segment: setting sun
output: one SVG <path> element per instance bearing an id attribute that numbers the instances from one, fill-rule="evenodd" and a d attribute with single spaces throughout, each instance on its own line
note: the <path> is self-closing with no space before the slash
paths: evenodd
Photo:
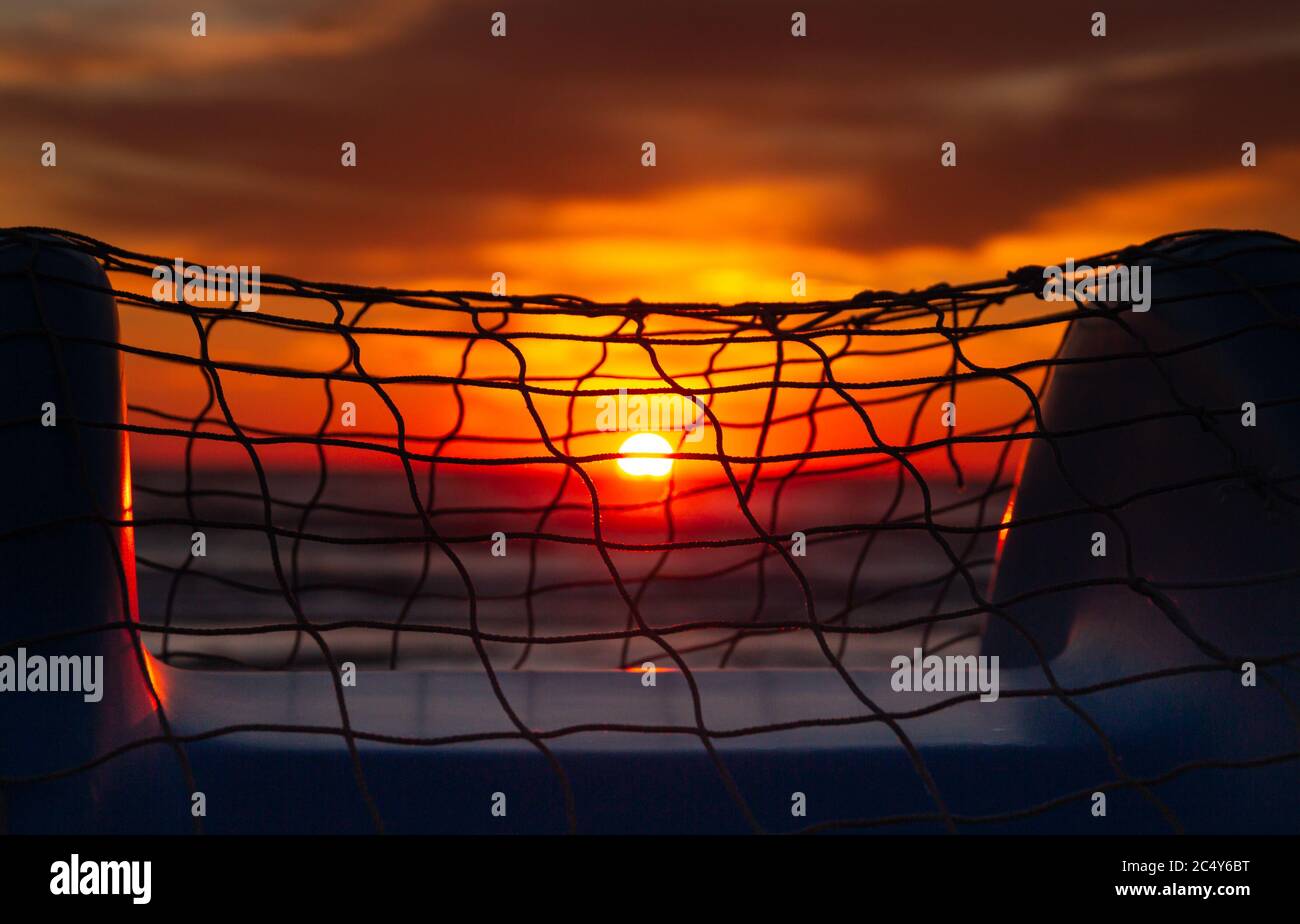
<path id="1" fill-rule="evenodd" d="M 671 458 L 625 458 L 618 459 L 618 466 L 627 474 L 634 477 L 665 477 L 673 467 Z M 672 453 L 672 447 L 662 436 L 652 433 L 637 433 L 625 440 L 619 451 L 624 454 L 635 453 L 652 453 L 666 455 Z"/>

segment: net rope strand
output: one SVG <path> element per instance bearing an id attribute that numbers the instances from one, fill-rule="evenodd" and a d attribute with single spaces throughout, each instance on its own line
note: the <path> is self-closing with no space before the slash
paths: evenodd
<path id="1" fill-rule="evenodd" d="M 359 741 L 433 749 L 471 742 L 523 741 L 540 754 L 555 778 L 567 830 L 578 830 L 574 793 L 553 741 L 596 731 L 695 737 L 747 828 L 765 831 L 715 743 L 800 729 L 884 726 L 906 756 L 932 810 L 818 822 L 802 833 L 923 824 L 949 831 L 1028 818 L 1103 792 L 1132 790 L 1152 805 L 1172 832 L 1183 826 L 1159 793 L 1162 784 L 1202 769 L 1251 769 L 1300 759 L 1300 751 L 1185 761 L 1156 774 L 1127 771 L 1107 731 L 1078 701 L 1089 694 L 1256 663 L 1264 683 L 1285 705 L 1300 737 L 1300 710 L 1270 670 L 1294 673 L 1300 653 L 1226 652 L 1194 630 L 1171 595 L 1174 591 L 1254 586 L 1300 578 L 1300 568 L 1218 581 L 1159 581 L 1139 572 L 1124 514 L 1136 502 L 1202 485 L 1253 490 L 1273 504 L 1300 507 L 1295 475 L 1253 469 L 1235 450 L 1220 422 L 1240 409 L 1200 407 L 1179 393 L 1162 361 L 1255 331 L 1296 325 L 1273 306 L 1269 293 L 1300 280 L 1258 286 L 1212 261 L 1194 262 L 1179 253 L 1179 240 L 1231 232 L 1184 232 L 1079 261 L 1096 266 L 1150 259 L 1154 274 L 1205 266 L 1222 281 L 1194 297 L 1247 293 L 1270 317 L 1167 350 L 1152 349 L 1115 306 L 1044 303 L 1041 267 L 1021 267 L 1002 278 L 902 292 L 864 291 L 849 299 L 737 304 L 602 302 L 565 295 L 521 296 L 364 286 L 262 273 L 260 293 L 274 308 L 248 312 L 140 292 L 155 267 L 175 263 L 65 230 L 0 229 L 0 243 L 32 249 L 24 271 L 42 328 L 3 336 L 44 338 L 67 397 L 59 340 L 113 348 L 128 362 L 199 378 L 189 407 L 128 382 L 128 422 L 80 419 L 71 405 L 60 412 L 75 428 L 120 429 L 137 445 L 179 446 L 171 484 L 149 469 L 133 472 L 135 511 L 123 520 L 99 510 L 8 531 L 2 541 L 76 522 L 98 523 L 117 557 L 116 529 L 135 529 L 138 566 L 158 579 L 156 598 L 141 599 L 141 618 L 3 643 L 0 654 L 98 632 L 126 632 L 157 713 L 159 731 L 50 774 L 0 780 L 2 789 L 77 776 L 145 747 L 171 748 L 190 792 L 198 790 L 185 746 L 248 732 L 334 736 L 345 746 L 358 794 L 377 832 L 385 825 L 364 773 Z M 1091 786 L 1002 812 L 970 814 L 951 808 L 908 730 L 908 723 L 973 700 L 979 692 L 949 696 L 909 711 L 886 710 L 868 696 L 849 669 L 859 643 L 916 632 L 926 653 L 955 648 L 978 637 L 981 619 L 1004 620 L 1034 651 L 1045 686 L 1001 691 L 1004 699 L 1053 699 L 1094 737 L 1112 772 Z M 1039 640 L 1007 610 L 1030 599 L 1085 588 L 1114 588 L 1146 601 L 1202 653 L 1204 661 L 1073 686 L 1059 681 Z M 353 725 L 338 655 L 374 637 L 383 669 L 418 666 L 430 649 L 409 644 L 467 641 L 510 729 L 433 737 L 382 734 Z M 689 723 L 588 722 L 531 728 L 499 675 L 531 668 L 542 653 L 593 650 L 619 671 L 650 662 L 679 671 L 691 699 Z M 337 724 L 232 724 L 194 734 L 176 733 L 146 667 L 146 635 L 164 662 L 230 670 L 327 669 L 337 705 Z M 1225 469 L 1196 479 L 1155 484 L 1105 505 L 1091 498 L 1070 475 L 1057 442 L 1065 438 L 1180 417 L 1197 421 L 1225 451 Z M 810 656 L 836 676 L 861 710 L 734 728 L 715 726 L 696 671 L 766 663 L 767 647 L 790 638 L 811 639 Z M 653 499 L 613 497 L 599 467 L 623 458 L 621 450 L 578 451 L 605 432 L 578 419 L 579 402 L 605 397 L 678 398 L 698 409 L 713 446 L 676 435 L 672 467 Z M 1006 530 L 1087 512 L 1103 517 L 1123 544 L 1121 575 L 1078 579 L 993 602 L 986 595 L 992 540 Z M 1063 431 L 1047 428 L 1040 400 L 1056 369 L 1130 359 L 1150 363 L 1174 407 Z M 45 320 L 43 289 L 56 281 L 113 296 L 121 311 L 191 326 L 193 349 L 163 348 L 137 324 L 116 343 L 51 332 Z M 1001 516 L 1013 485 L 1007 471 L 1030 441 L 1042 442 L 1052 454 L 1074 506 L 1047 514 Z M 266 543 L 259 575 L 204 559 L 146 554 L 147 539 L 181 528 Z M 302 429 L 245 420 L 231 394 L 250 385 L 315 384 L 324 410 Z M 799 504 L 799 492 L 858 476 L 882 479 L 882 511 L 869 519 L 816 520 Z M 951 419 L 936 436 L 925 425 L 937 402 L 993 386 L 1011 389 L 1020 402 L 999 419 L 959 430 Z M 682 600 L 694 587 L 752 578 L 736 618 L 681 618 L 661 599 Z M 1106 318 L 1136 347 L 1100 357 L 1066 357 L 1062 348 L 1067 325 L 1082 316 Z M 242 358 L 231 337 L 260 338 L 341 345 L 327 366 Z M 180 603 L 195 586 L 250 601 L 281 600 L 293 619 L 230 620 Z M 369 478 L 398 486 L 397 507 L 331 494 L 342 477 L 333 453 L 372 460 Z M 390 559 L 401 579 L 366 580 L 353 570 L 311 565 L 310 551 L 399 553 L 414 544 L 417 557 Z M 519 587 L 492 586 L 472 557 L 502 535 L 529 550 Z M 107 288 L 43 275 L 35 266 L 42 247 L 71 251 L 97 260 L 111 280 Z M 880 576 L 886 540 L 928 542 L 938 568 L 925 575 Z M 360 388 L 375 397 L 391 425 L 336 431 L 341 396 Z M 619 603 L 606 625 L 575 632 L 554 613 L 612 591 Z M 256 490 L 229 486 L 198 460 L 205 451 L 241 451 Z M 791 553 L 790 521 L 820 555 L 842 555 L 842 590 Z M 739 534 L 701 537 L 688 528 L 692 512 L 707 504 L 737 511 Z M 1010 335 L 1040 337 L 1044 355 L 993 363 L 975 350 Z M 272 489 L 283 477 L 266 458 L 305 447 L 311 465 L 295 469 L 305 500 Z M 455 411 L 442 431 L 408 422 L 410 388 Z M 331 595 L 345 595 L 357 607 L 395 606 L 393 618 L 334 618 L 311 611 Z M 409 355 L 422 344 L 455 371 L 386 371 L 385 350 Z M 518 401 L 532 430 L 481 425 L 507 396 Z M 550 370 L 545 350 L 597 350 L 569 372 Z M 862 377 L 863 370 L 900 361 L 928 361 L 937 371 Z M 539 498 L 513 496 L 503 485 L 534 483 L 539 475 L 558 478 Z M 263 658 L 243 642 L 290 637 L 282 656 Z M 626 516 L 663 538 L 621 537 L 611 524 Z M 513 606 L 515 628 L 483 623 L 484 607 Z M 566 567 L 550 553 L 596 556 L 592 574 Z M 1300 250 L 1298 242 L 1278 237 L 1237 251 Z M 463 623 L 432 618 L 427 604 L 461 608 Z M 559 400 L 561 426 L 553 429 L 541 403 Z M 130 590 L 120 555 L 115 564 L 127 613 Z M 0 422 L 0 431 L 37 425 L 35 416 Z M 1296 405 L 1299 394 L 1259 402 L 1260 408 Z M 708 468 L 707 475 L 681 476 L 685 463 Z M 703 364 L 685 366 L 681 357 L 702 352 Z M 964 453 L 991 452 L 983 468 Z"/>

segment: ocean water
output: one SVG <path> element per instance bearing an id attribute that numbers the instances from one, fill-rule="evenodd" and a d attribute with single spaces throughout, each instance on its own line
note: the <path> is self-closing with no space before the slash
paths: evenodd
<path id="1" fill-rule="evenodd" d="M 183 471 L 148 469 L 134 472 L 140 619 L 149 624 L 222 629 L 297 625 L 298 616 L 281 584 L 289 586 L 302 619 L 319 626 L 355 620 L 380 625 L 323 631 L 332 656 L 374 667 L 394 663 L 403 668 L 479 669 L 465 580 L 448 556 L 428 540 L 401 470 L 331 472 L 322 490 L 318 472 L 283 470 L 268 475 L 280 569 L 277 575 L 260 489 L 251 472 L 197 470 L 187 499 Z M 688 548 L 671 551 L 610 550 L 610 560 L 648 627 L 659 629 L 712 621 L 825 623 L 881 628 L 970 605 L 962 578 L 946 582 L 950 561 L 922 523 L 921 493 L 909 482 L 889 522 L 907 527 L 879 532 L 863 556 L 868 534 L 817 531 L 885 522 L 896 491 L 893 476 L 796 478 L 783 489 L 773 534 L 807 533 L 806 555 L 795 559 L 808 588 L 774 552 L 757 565 L 761 544 Z M 496 669 L 607 669 L 665 658 L 664 647 L 647 637 L 525 644 L 524 639 L 625 631 L 633 617 L 596 547 L 590 498 L 575 478 L 539 530 L 542 514 L 556 495 L 560 473 L 550 466 L 467 472 L 444 467 L 437 471 L 433 525 L 450 543 L 472 585 L 478 631 L 520 638 L 482 643 Z M 807 627 L 756 632 L 725 628 L 688 629 L 663 636 L 693 666 L 824 668 L 829 660 L 815 634 Z M 146 633 L 150 649 L 179 665 L 209 668 L 319 668 L 324 654 L 311 637 L 287 628 L 281 631 L 198 637 Z M 871 634 L 825 633 L 828 648 L 850 666 L 879 666 L 925 640 L 929 650 L 974 651 L 979 620 L 967 617 Z M 605 542 L 651 545 L 665 541 L 667 516 L 662 483 L 633 484 L 602 470 L 594 475 L 602 504 L 600 521 Z M 671 507 L 677 541 L 714 542 L 754 538 L 731 487 L 715 474 L 682 481 Z M 983 482 L 959 491 L 948 477 L 926 476 L 935 510 L 937 523 L 960 526 L 999 522 L 1007 493 L 995 493 L 979 512 Z M 997 533 L 947 535 L 982 592 L 987 582 Z M 758 482 L 749 505 L 762 526 L 771 525 L 775 480 Z M 518 535 L 532 530 L 589 542 L 530 541 Z M 427 467 L 416 472 L 421 505 L 428 503 Z M 394 631 L 397 624 L 446 628 L 447 632 Z M 492 555 L 493 533 L 505 533 L 504 556 Z M 194 532 L 203 532 L 204 556 L 192 555 Z"/>

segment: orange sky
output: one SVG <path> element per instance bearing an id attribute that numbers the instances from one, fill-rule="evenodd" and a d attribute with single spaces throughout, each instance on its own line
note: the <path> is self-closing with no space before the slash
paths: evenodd
<path id="1" fill-rule="evenodd" d="M 1300 130 L 1292 98 L 1300 80 L 1300 8 L 1293 3 L 1109 2 L 1107 37 L 1088 35 L 1093 2 L 806 3 L 808 37 L 789 36 L 790 4 L 759 2 L 524 2 L 509 6 L 507 38 L 489 36 L 489 17 L 502 3 L 314 0 L 207 2 L 208 36 L 190 36 L 190 6 L 160 0 L 123 5 L 50 1 L 0 8 L 0 224 L 64 226 L 129 248 L 207 263 L 245 263 L 302 277 L 404 286 L 488 289 L 492 272 L 506 272 L 511 292 L 570 292 L 597 299 L 788 300 L 791 272 L 806 273 L 809 299 L 999 276 L 1014 266 L 1076 258 L 1185 227 L 1255 227 L 1300 235 Z M 316 394 L 283 383 L 247 382 L 237 396 L 260 423 L 313 429 Z M 414 341 L 375 348 L 385 365 L 453 373 L 460 353 Z M 337 345 L 228 337 L 221 348 L 317 363 L 338 355 Z M 142 311 L 123 319 L 130 339 L 192 350 L 192 335 Z M 161 407 L 183 380 L 133 361 L 131 399 Z M 535 369 L 569 370 L 590 360 L 581 347 L 537 349 Z M 517 403 L 493 399 L 485 418 L 506 432 L 528 424 Z M 413 421 L 436 430 L 449 405 L 412 396 Z M 503 358 L 482 347 L 470 372 L 500 374 Z M 939 167 L 939 144 L 958 143 L 958 167 Z M 1258 144 L 1259 167 L 1240 166 L 1240 144 Z M 358 144 L 358 167 L 339 165 L 341 142 Z M 40 167 L 40 145 L 58 143 L 58 167 Z M 641 144 L 656 142 L 658 166 L 641 167 Z M 1038 353 L 1050 344 L 1030 336 L 1008 347 Z M 990 394 L 988 414 L 1010 411 L 1008 401 Z M 866 378 L 894 373 L 874 365 L 857 370 Z"/>

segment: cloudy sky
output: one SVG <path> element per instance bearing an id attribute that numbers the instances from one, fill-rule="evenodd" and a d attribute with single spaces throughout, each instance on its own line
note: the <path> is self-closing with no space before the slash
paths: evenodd
<path id="1" fill-rule="evenodd" d="M 513 291 L 563 291 L 604 298 L 787 298 L 790 272 L 806 272 L 810 298 L 984 276 L 1027 262 L 1052 262 L 1194 226 L 1260 227 L 1300 234 L 1299 4 L 1268 2 L 1021 0 L 1000 3 L 675 0 L 611 3 L 594 0 L 289 0 L 277 2 L 46 0 L 0 8 L 0 223 L 67 227 L 128 247 L 201 261 L 259 263 L 267 270 L 350 281 L 488 287 L 491 272 L 506 271 Z M 1109 15 L 1105 39 L 1090 36 L 1090 13 L 1100 7 Z M 190 36 L 190 15 L 197 5 L 207 14 L 207 37 Z M 938 166 L 943 141 L 958 143 L 958 167 Z M 490 16 L 498 8 L 507 14 L 507 37 L 490 36 Z M 1259 167 L 1240 166 L 1242 141 L 1258 144 Z M 808 13 L 807 38 L 789 35 L 794 9 Z M 58 143 L 58 168 L 39 166 L 44 141 Z M 339 164 L 344 140 L 358 144 L 358 167 Z M 657 144 L 658 166 L 640 166 L 642 142 Z"/>

